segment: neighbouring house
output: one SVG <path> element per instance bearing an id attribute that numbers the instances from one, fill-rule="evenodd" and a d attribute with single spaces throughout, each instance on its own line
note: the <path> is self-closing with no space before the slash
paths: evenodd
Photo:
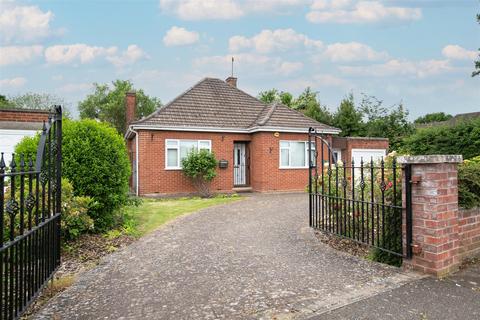
<path id="1" fill-rule="evenodd" d="M 38 131 L 42 129 L 43 122 L 48 120 L 49 112 L 50 111 L 25 109 L 0 109 L 0 151 L 4 153 L 6 163 L 9 164 L 11 160 L 11 155 L 14 151 L 15 146 L 22 138 L 27 136 L 30 137 L 35 135 Z"/>
<path id="2" fill-rule="evenodd" d="M 423 123 L 415 124 L 416 129 L 417 128 L 425 128 L 441 126 L 454 126 L 462 122 L 469 121 L 475 119 L 480 118 L 480 112 L 472 112 L 468 113 L 464 113 L 458 114 L 454 116 L 450 119 L 445 121 L 440 121 L 427 123 Z"/>
<path id="3" fill-rule="evenodd" d="M 186 194 L 195 192 L 190 180 L 184 176 L 181 170 L 181 161 L 192 148 L 198 150 L 205 149 L 212 151 L 219 162 L 217 176 L 212 182 L 212 191 L 219 192 L 252 191 L 283 191 L 304 190 L 308 180 L 308 130 L 311 126 L 324 135 L 325 139 L 345 157 L 355 156 L 360 148 L 368 151 L 361 155 L 369 157 L 368 150 L 385 153 L 388 147 L 388 139 L 354 138 L 333 138 L 340 133 L 339 129 L 318 122 L 297 111 L 280 104 L 266 104 L 237 88 L 237 78 L 230 77 L 225 80 L 205 78 L 166 105 L 150 115 L 138 121 L 134 121 L 136 100 L 135 93 L 126 93 L 126 117 L 128 128 L 125 136 L 132 166 L 131 189 L 138 195 L 155 195 Z"/>

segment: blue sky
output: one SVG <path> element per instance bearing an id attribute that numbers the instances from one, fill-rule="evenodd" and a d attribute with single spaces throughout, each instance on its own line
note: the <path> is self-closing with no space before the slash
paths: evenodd
<path id="1" fill-rule="evenodd" d="M 263 90 L 274 88 L 298 94 L 307 86 L 318 92 L 321 102 L 333 110 L 344 96 L 351 91 L 359 101 L 362 93 L 374 95 L 388 106 L 403 102 L 413 118 L 428 112 L 442 111 L 452 113 L 480 111 L 480 77 L 470 77 L 480 44 L 480 27 L 475 20 L 475 14 L 480 11 L 480 2 L 476 0 L 370 1 L 344 0 L 169 0 L 146 1 L 121 0 L 23 1 L 0 0 L 0 94 L 13 95 L 30 91 L 51 93 L 64 97 L 72 109 L 76 109 L 76 103 L 89 93 L 93 82 L 105 83 L 117 79 L 131 79 L 136 87 L 167 102 L 206 76 L 225 78 L 230 75 L 230 58 L 235 57 L 234 72 L 240 88 L 254 95 Z"/>

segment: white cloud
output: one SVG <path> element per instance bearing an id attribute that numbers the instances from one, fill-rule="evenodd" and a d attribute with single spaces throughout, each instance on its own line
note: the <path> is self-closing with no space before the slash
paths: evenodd
<path id="1" fill-rule="evenodd" d="M 235 1 L 231 0 L 160 0 L 160 7 L 162 11 L 172 11 L 180 18 L 186 20 L 218 19 L 233 19 L 242 16 L 244 13 Z"/>
<path id="2" fill-rule="evenodd" d="M 289 8 L 298 6 L 303 5 L 309 2 L 308 0 L 245 0 L 243 6 L 246 11 L 257 12 L 272 12 L 285 9 L 283 8 Z"/>
<path id="3" fill-rule="evenodd" d="M 43 47 L 39 45 L 35 45 L 33 46 L 12 46 L 0 47 L 0 66 L 4 66 L 18 64 L 26 63 L 32 60 L 37 57 L 41 56 L 43 52 Z"/>
<path id="4" fill-rule="evenodd" d="M 450 65 L 448 60 L 433 60 L 413 61 L 392 59 L 382 64 L 378 64 L 367 66 L 342 66 L 338 68 L 345 74 L 360 76 L 386 77 L 399 75 L 406 76 L 411 76 L 421 78 L 446 72 L 452 71 L 453 69 Z"/>
<path id="5" fill-rule="evenodd" d="M 281 62 L 279 66 L 278 72 L 283 75 L 289 75 L 298 71 L 302 69 L 303 67 L 303 63 L 299 62 L 293 62 L 283 61 L 285 62 Z"/>
<path id="6" fill-rule="evenodd" d="M 63 85 L 57 89 L 59 90 L 57 91 L 64 93 L 72 93 L 85 92 L 91 89 L 92 88 L 92 84 L 88 83 L 70 83 Z"/>
<path id="7" fill-rule="evenodd" d="M 311 11 L 306 16 L 307 20 L 313 23 L 340 23 L 344 24 L 351 23 L 373 23 L 381 21 L 407 21 L 418 20 L 423 16 L 420 8 L 385 6 L 381 1 L 362 1 L 332 0 L 330 1 L 324 0 L 314 2 L 311 7 Z"/>
<path id="8" fill-rule="evenodd" d="M 303 64 L 300 62 L 284 61 L 283 59 L 276 57 L 270 57 L 265 55 L 252 53 L 242 53 L 235 55 L 235 65 L 238 70 L 248 70 L 249 72 L 273 74 L 288 75 L 292 74 L 303 68 Z M 216 68 L 222 70 L 229 70 L 231 62 L 231 55 L 226 55 L 222 56 L 210 56 L 198 58 L 193 61 L 194 66 L 198 68 L 203 68 L 208 69 L 210 73 L 212 68 Z"/>
<path id="9" fill-rule="evenodd" d="M 234 36 L 229 39 L 229 49 L 234 52 L 239 51 L 243 49 L 252 48 L 261 53 L 268 53 L 274 51 L 284 51 L 296 47 L 318 48 L 322 48 L 323 44 L 320 40 L 314 40 L 303 34 L 297 32 L 290 28 L 288 29 L 278 29 L 274 30 L 266 29 L 254 36 L 250 38 L 242 36 Z"/>
<path id="10" fill-rule="evenodd" d="M 45 53 L 45 58 L 47 63 L 56 64 L 65 64 L 75 62 L 79 62 L 83 64 L 91 62 L 97 58 L 103 56 L 114 55 L 117 51 L 117 47 L 105 47 L 91 46 L 84 44 L 74 44 L 70 45 L 57 45 L 46 48 Z"/>
<path id="11" fill-rule="evenodd" d="M 386 59 L 388 58 L 388 54 L 385 52 L 379 52 L 374 50 L 367 45 L 361 43 L 355 42 L 350 42 L 348 43 L 336 43 L 328 45 L 324 53 L 324 55 L 334 62 L 345 61 L 361 61 L 368 60 L 370 61 Z"/>
<path id="12" fill-rule="evenodd" d="M 52 32 L 50 25 L 50 23 L 54 16 L 51 11 L 44 12 L 37 6 L 13 6 L 8 4 L 2 5 L 3 8 L 0 13 L 0 36 L 3 42 L 20 42 L 37 40 L 49 36 Z"/>
<path id="13" fill-rule="evenodd" d="M 340 87 L 349 85 L 349 83 L 345 80 L 336 76 L 327 74 L 323 74 L 325 75 L 316 75 L 313 77 L 315 85 L 317 86 L 321 86 L 326 87 L 324 86 L 331 87 Z"/>
<path id="14" fill-rule="evenodd" d="M 473 60 L 477 58 L 479 54 L 479 53 L 472 50 L 468 50 L 460 46 L 456 45 L 446 45 L 442 50 L 442 54 L 447 58 L 454 60 Z"/>
<path id="15" fill-rule="evenodd" d="M 173 13 L 181 19 L 186 20 L 204 20 L 208 19 L 215 20 L 221 20 L 236 19 L 251 13 L 285 13 L 284 9 L 296 7 L 310 2 L 310 0 L 222 0 L 160 0 L 159 4 L 162 12 Z"/>
<path id="16" fill-rule="evenodd" d="M 128 48 L 119 55 L 117 55 L 107 56 L 107 60 L 111 62 L 114 66 L 118 67 L 122 67 L 128 65 L 130 65 L 142 59 L 148 58 L 148 56 L 139 46 L 135 45 L 129 45 Z"/>
<path id="17" fill-rule="evenodd" d="M 192 31 L 188 31 L 187 29 L 180 27 L 174 26 L 168 30 L 165 36 L 163 37 L 163 41 L 166 46 L 175 46 L 190 45 L 195 43 L 199 41 L 199 33 Z"/>
<path id="18" fill-rule="evenodd" d="M 16 88 L 24 86 L 27 81 L 25 78 L 21 77 L 15 77 L 17 78 L 4 79 L 0 79 L 0 87 L 3 88 Z"/>
<path id="19" fill-rule="evenodd" d="M 281 86 L 290 90 L 299 92 L 303 90 L 308 87 L 319 89 L 327 87 L 330 88 L 339 88 L 344 91 L 352 90 L 353 85 L 347 81 L 334 75 L 328 74 L 316 74 L 311 77 L 305 77 L 297 78 L 293 79 L 289 78 L 281 82 Z"/>
<path id="20" fill-rule="evenodd" d="M 70 45 L 57 45 L 46 48 L 45 53 L 45 58 L 48 64 L 60 64 L 79 63 L 84 64 L 92 62 L 100 58 L 104 58 L 115 66 L 120 67 L 131 64 L 143 58 L 147 57 L 146 53 L 141 48 L 136 45 L 129 45 L 125 51 L 118 53 L 118 48 L 114 46 L 110 47 L 91 46 L 84 44 L 74 44 Z"/>

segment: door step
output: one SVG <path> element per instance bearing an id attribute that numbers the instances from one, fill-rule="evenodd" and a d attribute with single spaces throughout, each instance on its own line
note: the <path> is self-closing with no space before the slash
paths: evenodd
<path id="1" fill-rule="evenodd" d="M 252 192 L 253 190 L 253 188 L 251 187 L 235 187 L 231 190 L 238 193 L 243 193 Z"/>

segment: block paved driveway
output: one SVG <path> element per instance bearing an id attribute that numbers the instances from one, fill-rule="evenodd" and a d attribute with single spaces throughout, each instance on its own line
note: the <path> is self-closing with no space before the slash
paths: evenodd
<path id="1" fill-rule="evenodd" d="M 243 200 L 225 205 L 213 207 L 179 218 L 133 244 L 107 257 L 95 268 L 82 274 L 74 285 L 53 299 L 35 317 L 39 319 L 303 319 L 316 316 L 338 307 L 396 288 L 415 279 L 415 276 L 401 273 L 398 269 L 359 259 L 337 251 L 319 242 L 308 225 L 308 198 L 306 194 L 250 195 Z"/>

